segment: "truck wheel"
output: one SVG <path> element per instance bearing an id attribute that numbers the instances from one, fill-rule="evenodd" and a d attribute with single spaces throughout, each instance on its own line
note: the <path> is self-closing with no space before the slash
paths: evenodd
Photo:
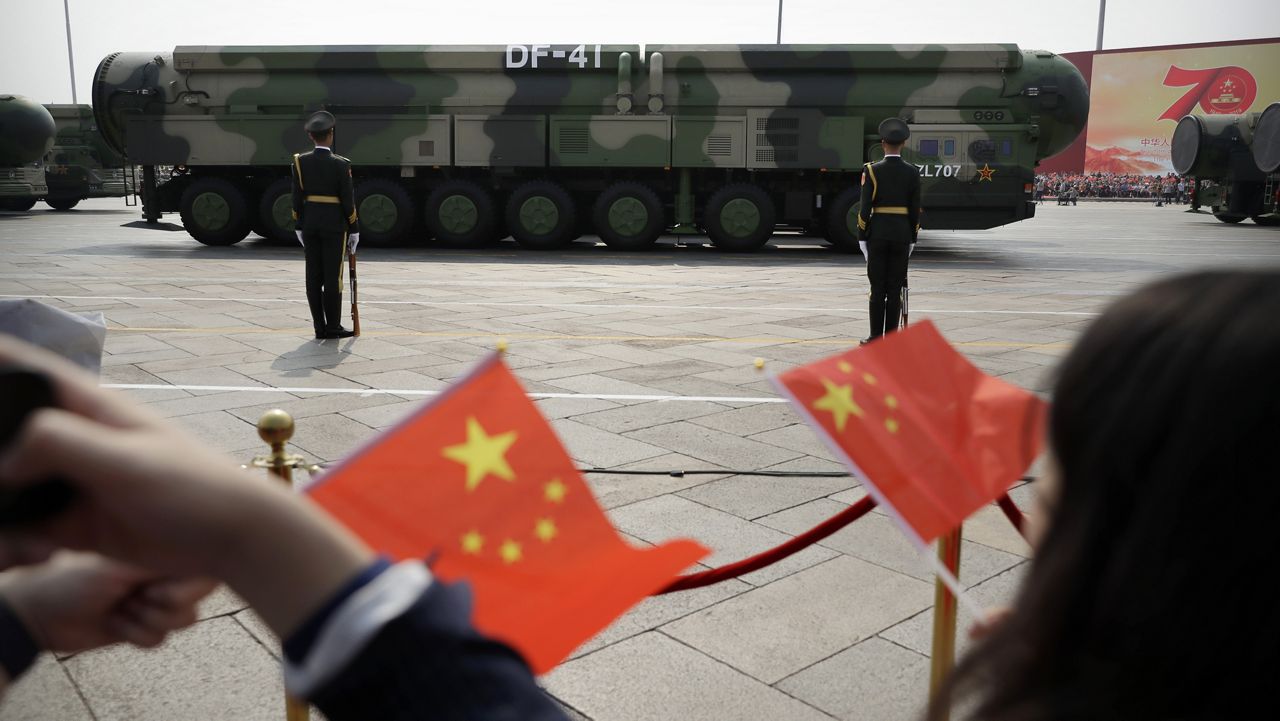
<path id="1" fill-rule="evenodd" d="M 825 237 L 838 252 L 851 253 L 858 251 L 857 232 L 857 223 L 861 196 L 860 187 L 849 187 L 839 193 L 829 207 Z"/>
<path id="2" fill-rule="evenodd" d="M 751 252 L 757 250 L 767 243 L 774 229 L 776 218 L 776 209 L 769 195 L 757 186 L 745 183 L 737 183 L 725 186 L 713 193 L 708 202 L 704 215 L 704 224 L 713 242 L 719 249 L 730 252 Z"/>
<path id="3" fill-rule="evenodd" d="M 23 212 L 31 209 L 37 202 L 35 198 L 27 198 L 19 197 L 17 198 L 0 198 L 0 210 L 16 212 Z"/>
<path id="4" fill-rule="evenodd" d="M 663 206 L 657 194 L 647 186 L 634 182 L 625 181 L 614 184 L 599 195 L 595 203 L 593 213 L 595 230 L 609 247 L 616 250 L 631 251 L 647 250 L 653 248 L 664 227 Z"/>
<path id="5" fill-rule="evenodd" d="M 290 178 L 280 178 L 269 184 L 260 197 L 258 204 L 258 222 L 255 231 L 264 238 L 283 242 L 295 240 L 294 231 L 295 226 L 292 216 L 292 184 Z"/>
<path id="6" fill-rule="evenodd" d="M 518 187 L 511 195 L 507 203 L 505 217 L 512 236 L 525 248 L 540 250 L 560 248 L 568 242 L 575 228 L 575 208 L 572 198 L 564 188 L 556 183 L 544 180 L 535 180 Z"/>
<path id="7" fill-rule="evenodd" d="M 72 209 L 80 202 L 81 198 L 71 197 L 60 197 L 58 198 L 46 198 L 45 203 L 55 210 L 62 211 Z"/>
<path id="8" fill-rule="evenodd" d="M 357 186 L 355 194 L 362 242 L 367 240 L 377 243 L 396 241 L 405 236 L 414 224 L 415 206 L 407 190 L 397 182 L 388 179 L 374 178 L 362 182 Z"/>
<path id="9" fill-rule="evenodd" d="M 1215 213 L 1214 217 L 1221 222 L 1231 224 L 1239 223 L 1244 220 L 1246 216 L 1226 213 Z"/>
<path id="10" fill-rule="evenodd" d="M 248 204 L 241 189 L 228 180 L 216 177 L 196 178 L 181 195 L 180 214 L 185 228 L 191 236 L 202 244 L 214 246 L 223 246 L 235 244 L 247 236 L 250 229 Z"/>
<path id="11" fill-rule="evenodd" d="M 491 193 L 477 183 L 464 180 L 449 180 L 441 184 L 428 195 L 425 205 L 426 224 L 429 231 L 438 241 L 450 246 L 470 248 L 479 247 L 493 240 L 497 223 L 496 205 Z"/>

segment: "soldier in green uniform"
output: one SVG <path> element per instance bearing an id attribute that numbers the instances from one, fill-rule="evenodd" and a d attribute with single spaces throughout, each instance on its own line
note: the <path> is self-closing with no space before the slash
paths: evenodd
<path id="1" fill-rule="evenodd" d="M 858 217 L 859 245 L 867 263 L 867 272 L 870 283 L 870 336 L 863 343 L 898 329 L 901 310 L 901 293 L 906 281 L 908 258 L 914 249 L 919 229 L 921 197 L 921 183 L 918 169 L 901 158 L 901 150 L 910 133 L 907 123 L 897 118 L 888 118 L 878 126 L 885 157 L 879 162 L 865 164 L 862 178 L 861 203 Z"/>
<path id="2" fill-rule="evenodd" d="M 341 327 L 342 270 L 347 249 L 354 253 L 359 241 L 359 225 L 355 206 L 350 161 L 332 151 L 336 120 L 332 114 L 321 110 L 310 117 L 304 127 L 316 146 L 312 152 L 293 155 L 292 182 L 292 206 L 297 238 L 305 250 L 307 295 L 317 340 L 352 337 L 355 332 Z"/>

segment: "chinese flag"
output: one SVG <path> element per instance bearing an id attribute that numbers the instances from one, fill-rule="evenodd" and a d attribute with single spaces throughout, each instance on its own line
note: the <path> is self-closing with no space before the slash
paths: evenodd
<path id="1" fill-rule="evenodd" d="M 626 544 L 609 523 L 553 431 L 497 354 L 408 419 L 379 437 L 309 489 L 311 497 L 380 552 L 397 559 L 432 557 L 434 576 L 447 581 L 469 581 L 475 601 L 473 622 L 479 630 L 518 649 L 536 673 L 549 671 L 577 647 L 645 597 L 666 585 L 676 574 L 708 553 L 705 547 L 683 540 L 641 550 Z"/>
<path id="2" fill-rule="evenodd" d="M 1048 406 L 1033 394 L 982 373 L 949 345 L 930 321 L 923 321 L 867 345 L 789 371 L 775 379 L 802 412 L 859 477 L 867 481 L 869 493 L 923 545 L 959 526 L 967 516 L 1002 495 L 1040 453 Z"/>

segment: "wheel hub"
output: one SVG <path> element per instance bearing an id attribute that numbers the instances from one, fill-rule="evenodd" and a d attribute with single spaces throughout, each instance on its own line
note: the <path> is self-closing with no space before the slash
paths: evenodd
<path id="1" fill-rule="evenodd" d="M 292 216 L 292 199 L 290 194 L 282 193 L 276 198 L 271 207 L 272 221 L 279 228 L 285 231 L 294 231 L 294 222 Z"/>
<path id="2" fill-rule="evenodd" d="M 209 231 L 216 231 L 221 229 L 229 223 L 231 213 L 229 205 L 224 197 L 216 192 L 205 192 L 198 195 L 192 202 L 192 214 L 197 224 L 202 228 Z"/>
<path id="3" fill-rule="evenodd" d="M 523 202 L 520 207 L 519 218 L 522 225 L 529 233 L 536 235 L 545 235 L 554 230 L 559 220 L 559 211 L 554 201 L 544 196 L 533 196 Z"/>
<path id="4" fill-rule="evenodd" d="M 394 201 L 385 195 L 377 194 L 371 194 L 362 201 L 359 210 L 359 215 L 365 227 L 370 231 L 377 233 L 389 232 L 395 225 L 398 218 L 398 211 Z"/>
<path id="5" fill-rule="evenodd" d="M 636 198 L 627 196 L 619 199 L 610 205 L 608 212 L 608 221 L 611 228 L 618 233 L 625 236 L 633 236 L 642 232 L 649 222 L 649 213 L 643 202 Z"/>
<path id="6" fill-rule="evenodd" d="M 749 236 L 759 228 L 761 218 L 759 209 L 753 201 L 745 198 L 736 198 L 726 203 L 720 213 L 721 225 L 729 235 L 740 238 Z"/>
<path id="7" fill-rule="evenodd" d="M 467 196 L 459 194 L 449 196 L 440 204 L 438 214 L 441 227 L 451 233 L 460 234 L 468 232 L 475 228 L 479 221 L 478 210 L 474 202 Z"/>

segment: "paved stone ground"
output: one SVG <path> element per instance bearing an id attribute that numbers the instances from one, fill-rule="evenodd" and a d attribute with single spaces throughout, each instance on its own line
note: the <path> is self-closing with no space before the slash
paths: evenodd
<path id="1" fill-rule="evenodd" d="M 298 248 L 251 239 L 231 248 L 203 248 L 181 232 L 141 228 L 117 201 L 92 201 L 73 211 L 0 214 L 0 296 L 36 297 L 66 309 L 104 312 L 110 326 L 102 378 L 241 460 L 263 451 L 252 424 L 264 409 L 281 406 L 298 417 L 297 451 L 315 460 L 334 461 L 403 416 L 506 338 L 514 369 L 545 412 L 583 466 L 635 470 L 715 470 L 711 476 L 588 475 L 617 527 L 637 544 L 691 535 L 715 550 L 705 564 L 719 565 L 772 546 L 854 502 L 862 493 L 849 479 L 741 477 L 734 470 L 830 471 L 840 467 L 751 365 L 759 356 L 776 372 L 847 347 L 866 333 L 863 262 L 794 236 L 753 256 L 725 256 L 695 245 L 630 256 L 582 241 L 564 252 L 531 253 L 509 244 L 487 251 L 362 247 L 360 274 L 364 336 L 356 341 L 312 341 Z M 830 719 L 890 721 L 916 718 L 926 692 L 932 595 L 928 569 L 883 515 L 876 513 L 783 563 L 713 587 L 644 601 L 543 680 L 578 720 Z M 930 317 L 981 368 L 1037 392 L 1048 389 L 1053 365 L 1100 307 L 1144 281 L 1191 267 L 1280 265 L 1280 232 L 1142 204 L 1097 204 L 1060 208 L 1046 203 L 1035 220 L 992 231 L 927 233 L 912 262 L 913 318 Z M 205 603 L 201 622 L 153 652 L 117 648 L 42 661 L 0 706 L 2 721 L 281 719 L 277 643 L 235 596 L 223 591 Z M 966 523 L 962 580 L 981 604 L 1008 600 L 1027 566 L 1028 549 L 992 508 Z M 1027 506 L 1029 487 L 1013 492 Z"/>

